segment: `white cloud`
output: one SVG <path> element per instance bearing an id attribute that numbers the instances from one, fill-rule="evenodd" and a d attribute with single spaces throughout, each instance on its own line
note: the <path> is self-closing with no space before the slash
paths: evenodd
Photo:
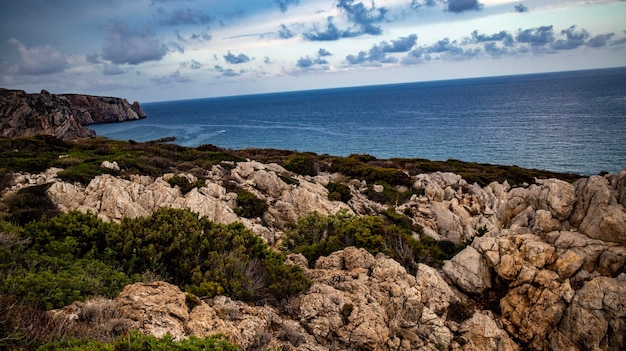
<path id="1" fill-rule="evenodd" d="M 66 57 L 56 49 L 48 45 L 34 47 L 32 48 L 28 48 L 17 39 L 12 38 L 8 41 L 17 48 L 21 60 L 17 63 L 20 73 L 31 75 L 42 75 L 63 72 L 68 66 L 68 62 Z"/>

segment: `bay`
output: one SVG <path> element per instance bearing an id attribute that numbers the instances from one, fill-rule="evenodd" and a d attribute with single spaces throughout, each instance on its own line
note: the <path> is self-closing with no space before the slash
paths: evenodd
<path id="1" fill-rule="evenodd" d="M 304 151 L 341 156 L 352 154 L 367 154 L 380 158 L 421 158 L 433 160 L 459 159 L 463 161 L 509 165 L 553 171 L 591 175 L 603 171 L 618 172 L 626 166 L 626 68 L 608 69 L 372 86 L 146 103 L 141 105 L 149 118 L 138 121 L 90 126 L 101 136 L 119 140 L 147 141 L 175 135 L 177 144 L 188 146 L 210 144 L 229 149 L 268 148 Z"/>

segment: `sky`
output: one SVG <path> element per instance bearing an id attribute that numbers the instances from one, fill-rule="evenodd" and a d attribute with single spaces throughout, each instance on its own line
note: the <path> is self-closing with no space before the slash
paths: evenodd
<path id="1" fill-rule="evenodd" d="M 368 85 L 626 66 L 626 1 L 528 0 L 383 0 L 369 1 L 347 0 L 219 0 L 0 0 L 0 87 L 34 93 L 44 89 L 52 93 L 75 93 L 123 97 L 131 101 L 147 102 Z"/>

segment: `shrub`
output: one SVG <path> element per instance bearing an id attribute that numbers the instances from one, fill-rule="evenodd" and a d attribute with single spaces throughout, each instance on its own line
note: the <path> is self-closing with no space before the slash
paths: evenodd
<path id="1" fill-rule="evenodd" d="M 50 184 L 39 185 L 23 188 L 16 193 L 8 197 L 5 204 L 8 213 L 6 219 L 19 225 L 24 225 L 30 222 L 41 219 L 43 217 L 50 218 L 62 214 L 57 207 L 49 198 L 46 191 L 50 186 Z"/>
<path id="2" fill-rule="evenodd" d="M 186 177 L 179 176 L 175 176 L 166 181 L 173 187 L 178 186 L 181 191 L 183 195 L 188 193 L 194 188 L 199 188 L 205 186 L 205 181 L 200 179 L 199 179 L 194 182 L 190 182 Z"/>
<path id="3" fill-rule="evenodd" d="M 330 182 L 325 186 L 329 192 L 328 199 L 334 201 L 341 201 L 347 203 L 352 197 L 350 189 L 346 184 L 334 182 Z"/>
<path id="4" fill-rule="evenodd" d="M 265 212 L 269 207 L 267 203 L 263 200 L 257 197 L 252 193 L 246 190 L 242 189 L 235 190 L 237 197 L 236 201 L 238 207 L 233 210 L 239 216 L 247 218 L 251 218 L 262 217 Z"/>
<path id="5" fill-rule="evenodd" d="M 238 351 L 239 347 L 227 341 L 223 335 L 212 336 L 203 338 L 199 338 L 194 336 L 176 342 L 171 335 L 166 335 L 160 338 L 135 332 L 131 332 L 118 338 L 112 342 L 106 343 L 96 341 L 88 339 L 68 339 L 47 343 L 39 347 L 38 350 L 43 351 L 63 350 L 70 351 L 122 351 L 145 350 L 176 351 L 194 351 L 198 350 L 215 351 Z"/>
<path id="6" fill-rule="evenodd" d="M 100 167 L 100 162 L 93 162 L 81 163 L 73 165 L 58 173 L 59 178 L 69 182 L 78 182 L 82 184 L 87 184 L 94 178 L 99 175 L 106 173 L 114 173 L 114 171 L 106 168 Z"/>

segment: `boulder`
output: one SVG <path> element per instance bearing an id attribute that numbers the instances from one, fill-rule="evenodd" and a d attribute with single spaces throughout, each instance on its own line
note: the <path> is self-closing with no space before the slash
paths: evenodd
<path id="1" fill-rule="evenodd" d="M 474 294 L 481 294 L 491 287 L 491 276 L 487 262 L 479 252 L 473 246 L 468 246 L 450 260 L 445 262 L 443 267 L 443 271 L 450 280 L 463 291 Z"/>
<path id="2" fill-rule="evenodd" d="M 626 242 L 626 214 L 624 210 L 624 206 L 617 201 L 618 194 L 616 189 L 611 186 L 606 178 L 599 176 L 593 176 L 591 177 L 578 180 L 573 184 L 576 188 L 576 202 L 570 218 L 570 223 L 591 238 L 612 242 L 618 242 L 622 243 Z"/>

